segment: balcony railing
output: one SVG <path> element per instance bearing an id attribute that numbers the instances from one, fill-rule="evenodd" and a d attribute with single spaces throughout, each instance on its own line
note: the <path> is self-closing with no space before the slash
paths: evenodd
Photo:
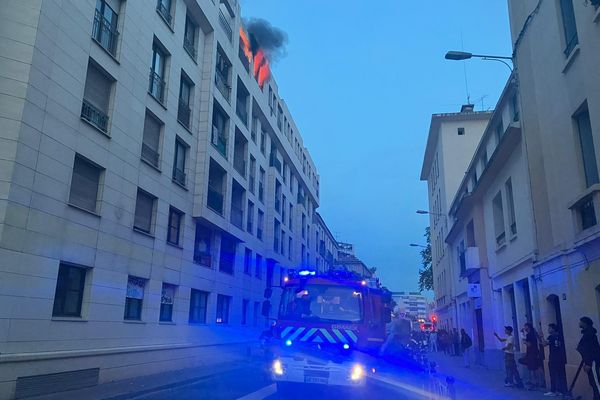
<path id="1" fill-rule="evenodd" d="M 172 15 L 170 14 L 170 10 L 166 8 L 162 1 L 159 1 L 157 5 L 156 10 L 169 26 L 173 25 L 172 24 Z"/>
<path id="2" fill-rule="evenodd" d="M 186 51 L 195 62 L 197 57 L 196 50 L 194 40 L 189 38 L 186 36 L 184 39 L 183 46 Z"/>
<path id="3" fill-rule="evenodd" d="M 145 161 L 158 168 L 159 164 L 159 154 L 158 152 L 148 145 L 143 143 L 142 146 L 142 151 L 141 156 Z"/>
<path id="4" fill-rule="evenodd" d="M 245 177 L 246 175 L 246 161 L 242 158 L 235 158 L 234 156 L 234 161 L 233 163 L 234 167 L 240 174 L 241 175 Z"/>
<path id="5" fill-rule="evenodd" d="M 109 117 L 101 110 L 93 105 L 85 99 L 83 99 L 81 114 L 81 118 L 93 125 L 102 131 L 107 132 Z"/>
<path id="6" fill-rule="evenodd" d="M 222 10 L 219 10 L 219 22 L 226 35 L 230 42 L 232 42 L 233 32 L 231 26 L 226 17 L 223 13 Z"/>
<path id="7" fill-rule="evenodd" d="M 96 9 L 94 19 L 92 36 L 95 41 L 112 55 L 116 57 L 116 52 L 118 40 L 119 33 L 105 17 Z"/>
<path id="8" fill-rule="evenodd" d="M 212 257 L 210 253 L 199 251 L 195 251 L 194 254 L 194 261 L 199 264 L 204 266 L 211 267 L 212 267 Z"/>
<path id="9" fill-rule="evenodd" d="M 185 127 L 189 129 L 190 128 L 190 124 L 191 110 L 189 106 L 185 100 L 183 99 L 179 99 L 178 110 L 178 121 L 182 123 Z"/>
<path id="10" fill-rule="evenodd" d="M 247 110 L 246 101 L 238 98 L 236 104 L 236 113 L 243 123 L 247 126 L 248 124 L 248 114 Z"/>
<path id="11" fill-rule="evenodd" d="M 239 206 L 232 204 L 231 209 L 231 222 L 236 226 L 241 229 L 243 229 L 243 210 Z"/>
<path id="12" fill-rule="evenodd" d="M 173 177 L 172 177 L 174 181 L 182 186 L 186 186 L 186 173 L 182 170 L 178 168 L 174 168 L 173 171 Z"/>
<path id="13" fill-rule="evenodd" d="M 227 140 L 225 136 L 215 127 L 213 126 L 211 141 L 211 142 L 216 149 L 225 157 L 227 157 Z"/>
<path id="14" fill-rule="evenodd" d="M 230 101 L 231 89 L 231 88 L 228 83 L 228 79 L 222 75 L 218 70 L 215 75 L 215 84 L 216 86 L 219 91 L 227 101 Z"/>
<path id="15" fill-rule="evenodd" d="M 223 213 L 223 195 L 220 191 L 213 187 L 209 185 L 208 190 L 207 206 L 214 211 L 222 215 Z"/>
<path id="16" fill-rule="evenodd" d="M 149 87 L 148 91 L 153 97 L 161 103 L 165 102 L 164 101 L 164 96 L 165 82 L 162 77 L 158 74 L 151 68 L 149 79 Z"/>

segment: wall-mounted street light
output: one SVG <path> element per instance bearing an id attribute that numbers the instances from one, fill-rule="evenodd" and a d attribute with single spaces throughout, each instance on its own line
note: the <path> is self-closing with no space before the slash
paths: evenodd
<path id="1" fill-rule="evenodd" d="M 436 213 L 424 210 L 417 210 L 416 212 L 417 214 L 426 215 L 442 216 L 446 216 L 445 215 L 440 213 Z"/>
<path id="2" fill-rule="evenodd" d="M 412 243 L 408 245 L 411 247 L 415 247 L 426 248 L 428 247 L 423 245 Z"/>
<path id="3" fill-rule="evenodd" d="M 514 68 L 508 63 L 504 60 L 509 60 L 513 62 L 513 57 L 504 56 L 486 55 L 474 54 L 469 52 L 457 51 L 450 51 L 445 54 L 445 59 L 449 60 L 458 61 L 467 60 L 473 58 L 479 58 L 483 60 L 490 61 L 495 61 L 500 62 L 507 66 L 510 70 L 512 74 Z"/>

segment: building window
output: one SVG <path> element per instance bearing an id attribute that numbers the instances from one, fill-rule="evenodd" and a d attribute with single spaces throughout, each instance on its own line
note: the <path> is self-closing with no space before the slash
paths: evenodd
<path id="1" fill-rule="evenodd" d="M 211 142 L 214 147 L 223 155 L 223 157 L 227 158 L 227 144 L 228 138 L 229 120 L 226 113 L 215 103 L 213 109 L 212 129 L 211 138 Z"/>
<path id="2" fill-rule="evenodd" d="M 516 218 L 515 213 L 515 206 L 513 194 L 513 189 L 512 180 L 508 179 L 505 185 L 506 191 L 508 211 L 509 224 L 511 237 L 516 236 L 517 232 Z"/>
<path id="3" fill-rule="evenodd" d="M 197 26 L 192 20 L 189 16 L 186 16 L 186 21 L 185 26 L 183 46 L 186 51 L 191 58 L 196 62 L 196 38 Z"/>
<path id="4" fill-rule="evenodd" d="M 172 322 L 173 308 L 175 293 L 176 286 L 166 283 L 162 283 L 161 299 L 160 310 L 159 321 L 164 322 Z"/>
<path id="5" fill-rule="evenodd" d="M 194 262 L 207 267 L 211 268 L 212 266 L 211 248 L 212 238 L 212 232 L 207 228 L 197 223 L 196 225 L 196 229 L 194 247 Z"/>
<path id="6" fill-rule="evenodd" d="M 244 264 L 244 273 L 250 275 L 251 273 L 251 264 L 252 254 L 252 250 L 248 248 L 245 249 Z"/>
<path id="7" fill-rule="evenodd" d="M 175 144 L 175 151 L 172 180 L 183 187 L 187 186 L 186 185 L 186 176 L 185 169 L 186 159 L 186 155 L 188 147 L 184 142 L 177 138 Z"/>
<path id="8" fill-rule="evenodd" d="M 273 250 L 277 253 L 281 252 L 280 251 L 280 222 L 276 219 L 274 219 L 274 235 Z"/>
<path id="9" fill-rule="evenodd" d="M 180 89 L 178 107 L 178 120 L 185 128 L 190 129 L 191 127 L 191 106 L 192 96 L 194 85 L 184 74 L 183 70 L 180 79 Z"/>
<path id="10" fill-rule="evenodd" d="M 520 121 L 520 110 L 519 99 L 519 95 L 520 94 L 516 93 L 512 96 L 511 103 L 512 101 L 512 110 L 513 122 L 517 122 Z"/>
<path id="11" fill-rule="evenodd" d="M 190 299 L 189 320 L 190 323 L 199 323 L 203 324 L 206 323 L 207 304 L 208 296 L 208 292 L 206 292 L 194 289 L 191 289 Z"/>
<path id="12" fill-rule="evenodd" d="M 172 16 L 171 9 L 172 7 L 171 0 L 157 0 L 157 5 L 156 9 L 158 13 L 169 27 L 172 27 Z"/>
<path id="13" fill-rule="evenodd" d="M 221 249 L 220 256 L 219 271 L 227 274 L 234 275 L 234 270 L 236 254 L 236 244 L 233 240 L 226 237 L 223 234 L 221 237 Z"/>
<path id="14" fill-rule="evenodd" d="M 259 279 L 262 279 L 262 257 L 260 254 L 256 254 L 255 263 L 255 277 Z"/>
<path id="15" fill-rule="evenodd" d="M 288 239 L 288 259 L 291 260 L 292 260 L 293 254 L 293 241 L 291 235 Z"/>
<path id="16" fill-rule="evenodd" d="M 81 118 L 104 133 L 108 133 L 109 113 L 109 108 L 110 98 L 114 80 L 111 78 L 97 66 L 90 62 L 88 66 L 81 113 Z"/>
<path id="17" fill-rule="evenodd" d="M 157 42 L 153 42 L 153 49 L 152 63 L 149 81 L 149 93 L 158 101 L 162 104 L 164 103 L 165 86 L 166 86 L 165 80 L 166 64 L 167 53 L 165 52 Z"/>
<path id="18" fill-rule="evenodd" d="M 242 325 L 246 325 L 247 323 L 247 317 L 249 304 L 249 300 L 245 299 L 243 299 L 242 302 L 242 312 L 241 323 Z"/>
<path id="19" fill-rule="evenodd" d="M 96 214 L 98 210 L 98 203 L 100 180 L 103 169 L 80 156 L 76 155 L 75 157 L 72 176 L 69 200 L 70 204 Z"/>
<path id="20" fill-rule="evenodd" d="M 564 54 L 568 57 L 577 45 L 578 43 L 578 38 L 575 15 L 573 4 L 573 0 L 560 0 L 560 3 L 565 42 L 565 47 Z"/>
<path id="21" fill-rule="evenodd" d="M 216 87 L 226 100 L 229 102 L 231 93 L 230 78 L 231 63 L 230 63 L 220 45 L 217 46 L 217 52 L 215 82 Z"/>
<path id="22" fill-rule="evenodd" d="M 264 213 L 262 210 L 258 210 L 257 232 L 257 238 L 261 240 L 262 240 L 263 236 L 264 222 Z"/>
<path id="23" fill-rule="evenodd" d="M 81 317 L 81 313 L 87 268 L 61 263 L 59 266 L 52 316 L 55 317 Z"/>
<path id="24" fill-rule="evenodd" d="M 153 230 L 153 226 L 155 210 L 156 198 L 150 194 L 138 188 L 136 202 L 134 224 L 134 229 L 150 234 Z"/>
<path id="25" fill-rule="evenodd" d="M 129 276 L 127 286 L 124 319 L 129 320 L 141 320 L 143 299 L 146 280 L 142 278 L 131 276 Z"/>
<path id="26" fill-rule="evenodd" d="M 118 14 L 107 4 L 105 0 L 97 0 L 96 4 L 92 35 L 92 38 L 102 47 L 114 57 L 116 53 L 119 34 L 117 30 L 118 22 Z"/>
<path id="27" fill-rule="evenodd" d="M 160 148 L 161 130 L 164 124 L 154 116 L 147 110 L 146 112 L 144 126 L 142 147 L 141 156 L 142 160 L 159 169 Z"/>
<path id="28" fill-rule="evenodd" d="M 256 177 L 255 179 L 256 167 L 256 160 L 251 154 L 250 158 L 249 169 L 249 175 L 248 188 L 250 192 L 250 193 L 254 194 L 255 192 L 255 183 Z"/>
<path id="29" fill-rule="evenodd" d="M 498 123 L 498 124 L 496 127 L 495 134 L 496 132 L 497 144 L 499 145 L 501 141 L 505 131 L 504 132 L 504 128 L 502 120 L 501 119 Z"/>
<path id="30" fill-rule="evenodd" d="M 293 230 L 293 205 L 291 204 L 289 204 L 288 226 L 291 233 Z"/>
<path id="31" fill-rule="evenodd" d="M 577 124 L 582 155 L 582 159 L 586 182 L 586 187 L 589 187 L 595 184 L 599 183 L 599 177 L 594 143 L 589 112 L 586 106 L 586 109 L 575 116 L 575 120 Z"/>
<path id="32" fill-rule="evenodd" d="M 581 204 L 578 209 L 579 217 L 580 215 L 581 230 L 585 230 L 597 225 L 597 220 L 593 198 L 593 196 L 591 196 L 584 200 Z"/>
<path id="33" fill-rule="evenodd" d="M 458 135 L 461 136 L 465 135 L 465 128 L 463 127 L 459 127 L 458 130 Z"/>
<path id="34" fill-rule="evenodd" d="M 216 324 L 229 324 L 229 314 L 230 308 L 231 298 L 232 297 L 218 294 L 217 297 L 217 301 Z"/>
<path id="35" fill-rule="evenodd" d="M 276 179 L 275 183 L 275 187 L 274 202 L 275 209 L 279 214 L 281 211 L 281 197 L 282 189 L 281 185 L 277 179 Z"/>
<path id="36" fill-rule="evenodd" d="M 493 212 L 496 241 L 497 246 L 499 247 L 505 244 L 506 240 L 504 218 L 503 210 L 502 195 L 499 191 L 493 200 Z"/>
<path id="37" fill-rule="evenodd" d="M 261 153 L 264 155 L 266 155 L 266 132 L 262 130 L 261 130 L 260 149 Z"/>
<path id="38" fill-rule="evenodd" d="M 170 207 L 169 212 L 167 242 L 174 245 L 179 246 L 181 241 L 181 234 L 184 217 L 184 213 L 178 210 L 173 207 Z"/>
<path id="39" fill-rule="evenodd" d="M 254 228 L 254 204 L 252 201 L 248 200 L 247 209 L 247 219 L 246 230 L 251 234 L 253 234 Z"/>
<path id="40" fill-rule="evenodd" d="M 261 167 L 260 166 L 259 172 L 259 176 L 258 195 L 259 201 L 261 201 L 264 205 L 264 188 L 265 174 L 265 170 Z"/>

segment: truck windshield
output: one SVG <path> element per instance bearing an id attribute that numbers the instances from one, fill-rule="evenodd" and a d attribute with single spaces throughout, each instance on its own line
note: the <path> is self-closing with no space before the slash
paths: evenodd
<path id="1" fill-rule="evenodd" d="M 352 288 L 336 286 L 318 285 L 307 285 L 303 287 L 289 287 L 284 290 L 282 298 L 280 313 L 280 317 L 285 319 L 300 320 L 317 320 L 329 322 L 359 322 L 362 317 L 362 292 L 356 290 Z"/>

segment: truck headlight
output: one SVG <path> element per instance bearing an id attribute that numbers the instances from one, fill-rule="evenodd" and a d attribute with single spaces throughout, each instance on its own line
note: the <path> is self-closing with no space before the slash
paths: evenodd
<path id="1" fill-rule="evenodd" d="M 360 380 L 365 376 L 365 372 L 363 367 L 361 365 L 357 364 L 352 367 L 351 376 L 351 380 L 355 381 L 359 381 Z"/>
<path id="2" fill-rule="evenodd" d="M 278 358 L 276 361 L 275 359 L 272 365 L 272 370 L 275 375 L 279 375 L 280 376 L 284 374 L 283 366 L 280 360 Z"/>

